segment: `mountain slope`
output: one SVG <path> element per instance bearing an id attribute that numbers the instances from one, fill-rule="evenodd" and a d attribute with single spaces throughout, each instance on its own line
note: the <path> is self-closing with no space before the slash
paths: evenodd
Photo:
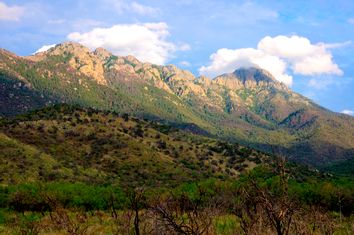
<path id="1" fill-rule="evenodd" d="M 233 178 L 246 169 L 250 169 L 260 163 L 271 160 L 266 154 L 235 144 L 223 142 L 187 132 L 153 121 L 146 121 L 130 117 L 126 115 L 120 116 L 111 112 L 101 112 L 96 110 L 73 107 L 65 105 L 58 105 L 37 111 L 9 120 L 3 120 L 0 124 L 0 182 L 6 185 L 19 183 L 60 181 L 128 185 L 171 186 L 190 181 L 208 178 Z"/>
<path id="2" fill-rule="evenodd" d="M 278 81 L 268 72 L 258 68 L 241 68 L 232 73 L 219 76 L 212 80 L 205 77 L 196 77 L 188 71 L 181 70 L 172 65 L 160 66 L 141 62 L 132 56 L 118 57 L 101 48 L 91 52 L 80 44 L 70 42 L 60 44 L 46 52 L 27 57 L 20 57 L 5 51 L 0 51 L 0 71 L 3 77 L 15 83 L 19 81 L 30 85 L 32 91 L 38 93 L 44 101 L 38 105 L 33 100 L 23 99 L 32 104 L 25 110 L 20 108 L 9 112 L 1 111 L 2 115 L 17 114 L 32 108 L 53 103 L 67 103 L 108 110 L 113 110 L 151 119 L 164 120 L 171 124 L 183 126 L 220 138 L 237 142 L 271 152 L 275 149 L 295 160 L 314 165 L 324 165 L 331 162 L 349 159 L 354 156 L 354 119 L 349 116 L 334 113 L 319 106 L 310 100 L 294 92 Z M 6 92 L 1 91 L 1 99 L 5 100 L 1 110 L 5 110 L 12 105 L 12 100 Z M 16 90 L 14 95 L 20 100 L 27 95 L 21 90 Z"/>

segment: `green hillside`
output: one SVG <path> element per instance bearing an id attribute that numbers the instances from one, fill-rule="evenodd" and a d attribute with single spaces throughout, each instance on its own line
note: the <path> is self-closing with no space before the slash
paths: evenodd
<path id="1" fill-rule="evenodd" d="M 98 184 L 145 185 L 156 186 L 160 185 L 167 186 L 208 178 L 228 179 L 236 177 L 239 173 L 265 161 L 269 158 L 263 153 L 235 144 L 231 144 L 184 131 L 153 121 L 148 121 L 132 118 L 127 115 L 120 116 L 111 112 L 103 112 L 90 109 L 77 108 L 65 105 L 57 105 L 8 120 L 3 120 L 0 129 L 0 144 L 2 150 L 0 154 L 0 175 L 1 183 L 5 185 L 17 183 L 62 181 L 91 183 Z"/>
<path id="2" fill-rule="evenodd" d="M 235 234 L 275 234 L 278 229 L 286 233 L 321 234 L 325 233 L 348 234 L 353 232 L 352 224 L 354 185 L 352 177 L 331 175 L 306 166 L 290 163 L 281 158 L 270 156 L 250 148 L 197 134 L 200 130 L 192 125 L 183 125 L 181 129 L 157 121 L 139 119 L 129 115 L 63 104 L 49 107 L 11 118 L 0 119 L 0 234 L 194 234 L 216 234 L 220 235 Z M 280 225 L 272 224 L 274 218 Z"/>

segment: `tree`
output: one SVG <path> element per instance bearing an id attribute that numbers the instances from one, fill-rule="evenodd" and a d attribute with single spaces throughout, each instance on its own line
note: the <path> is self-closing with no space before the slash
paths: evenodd
<path id="1" fill-rule="evenodd" d="M 143 187 L 139 188 L 137 188 L 133 190 L 129 190 L 128 193 L 129 206 L 130 208 L 134 213 L 135 214 L 134 219 L 134 227 L 135 235 L 140 235 L 140 226 L 139 211 L 144 204 L 145 204 L 145 198 L 144 191 L 145 191 Z"/>
<path id="2" fill-rule="evenodd" d="M 275 166 L 273 174 L 269 169 L 265 171 L 273 175 L 269 176 L 255 173 L 247 175 L 245 181 L 235 194 L 237 198 L 232 211 L 241 221 L 241 227 L 246 234 L 250 234 L 254 233 L 255 225 L 263 222 L 263 220 L 269 224 L 271 228 L 275 230 L 278 235 L 289 234 L 294 214 L 300 210 L 299 205 L 295 199 L 289 197 L 288 190 L 288 181 L 289 177 L 285 165 L 286 161 L 281 156 L 280 158 L 276 158 L 274 166 Z M 269 177 L 265 183 L 264 177 Z"/>
<path id="3" fill-rule="evenodd" d="M 198 196 L 193 200 L 187 195 L 184 192 L 181 196 L 176 196 L 171 194 L 164 199 L 158 198 L 155 204 L 151 208 L 151 209 L 157 218 L 161 227 L 159 230 L 165 229 L 167 233 L 174 233 L 188 235 L 196 235 L 209 234 L 213 233 L 212 220 L 219 211 L 220 203 L 212 196 L 206 193 L 206 191 L 198 185 Z"/>

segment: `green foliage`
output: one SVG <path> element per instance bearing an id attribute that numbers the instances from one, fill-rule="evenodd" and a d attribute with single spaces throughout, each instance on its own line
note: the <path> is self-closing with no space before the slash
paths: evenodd
<path id="1" fill-rule="evenodd" d="M 41 221 L 49 211 L 54 216 L 65 216 L 62 218 L 71 218 L 67 211 L 80 211 L 84 213 L 88 212 L 98 217 L 91 225 L 98 223 L 102 225 L 102 213 L 110 213 L 121 218 L 132 209 L 138 208 L 140 216 L 139 222 L 148 221 L 145 216 L 146 211 L 154 212 L 158 209 L 163 209 L 166 217 L 170 213 L 181 212 L 182 220 L 187 224 L 191 220 L 201 223 L 208 218 L 213 218 L 212 225 L 217 234 L 231 234 L 240 233 L 244 220 L 235 211 L 234 203 L 239 203 L 244 208 L 250 202 L 259 203 L 263 192 L 276 202 L 285 196 L 286 201 L 294 202 L 297 207 L 297 216 L 305 216 L 305 218 L 295 217 L 296 221 L 300 219 L 307 221 L 305 225 L 310 227 L 312 222 L 305 219 L 317 218 L 311 214 L 312 207 L 320 210 L 324 219 L 333 214 L 334 219 L 340 213 L 344 216 L 342 221 L 347 221 L 354 212 L 353 200 L 354 196 L 354 180 L 345 178 L 304 177 L 301 182 L 296 180 L 291 171 L 286 171 L 287 186 L 286 195 L 281 189 L 284 185 L 280 176 L 280 171 L 271 164 L 266 164 L 257 167 L 235 179 L 223 181 L 215 179 L 206 179 L 185 183 L 172 187 L 149 187 L 139 188 L 118 186 L 110 184 L 88 184 L 76 182 L 71 183 L 67 182 L 28 183 L 5 186 L 0 189 L 0 223 L 7 224 L 11 217 L 11 213 L 22 213 L 17 215 L 16 226 L 25 229 L 36 229 L 35 225 Z M 345 230 L 349 231 L 347 225 L 340 220 L 337 224 L 336 230 Z M 141 193 L 134 207 L 132 203 L 136 190 Z M 254 216 L 262 216 L 262 220 L 269 220 L 266 214 L 258 214 Z M 181 217 L 168 217 L 179 221 Z M 314 227 L 313 231 L 321 231 L 320 228 Z M 244 190 L 248 190 L 247 194 L 243 194 Z M 58 206 L 53 208 L 53 202 Z"/>
<path id="2" fill-rule="evenodd" d="M 34 184 L 21 184 L 4 187 L 1 193 L 1 208 L 9 208 L 19 212 L 31 211 L 36 212 L 41 212 L 51 210 L 48 199 L 54 200 L 61 205 L 68 208 L 80 208 L 87 211 L 98 210 L 107 210 L 113 206 L 117 209 L 122 209 L 127 206 L 127 199 L 121 187 L 108 185 L 107 186 L 91 185 L 80 183 L 72 183 L 52 182 L 54 183 Z"/>
<path id="3" fill-rule="evenodd" d="M 354 158 L 350 158 L 350 159 L 344 161 L 333 163 L 328 164 L 320 168 L 321 170 L 338 175 L 354 177 Z"/>

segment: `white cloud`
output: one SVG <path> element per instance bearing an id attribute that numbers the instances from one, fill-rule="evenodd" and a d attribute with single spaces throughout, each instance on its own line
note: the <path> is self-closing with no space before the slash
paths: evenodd
<path id="1" fill-rule="evenodd" d="M 286 60 L 291 66 L 291 68 L 295 74 L 306 75 L 311 76 L 323 74 L 330 74 L 341 75 L 344 73 L 339 69 L 338 65 L 333 62 L 331 53 L 325 49 L 329 48 L 333 44 L 329 44 L 328 48 L 325 43 L 312 44 L 309 39 L 295 35 L 290 37 L 280 35 L 273 38 L 268 36 L 262 39 L 258 44 L 258 49 L 261 50 L 270 55 L 278 56 L 278 57 Z M 338 44 L 334 45 L 338 47 Z"/>
<path id="2" fill-rule="evenodd" d="M 57 44 L 53 44 L 51 45 L 45 45 L 40 48 L 35 52 L 34 51 L 33 55 L 41 52 L 44 52 L 50 49 L 51 48 L 55 47 L 56 45 Z"/>
<path id="3" fill-rule="evenodd" d="M 25 11 L 25 8 L 23 7 L 18 6 L 14 5 L 13 6 L 9 6 L 2 2 L 0 2 L 0 22 L 1 20 L 6 21 L 19 21 L 20 19 L 23 15 Z"/>
<path id="4" fill-rule="evenodd" d="M 289 86 L 292 86 L 292 76 L 288 74 L 289 70 L 296 74 L 308 76 L 314 76 L 326 74 L 343 75 L 342 70 L 333 62 L 332 55 L 327 49 L 348 45 L 350 42 L 331 44 L 318 43 L 313 45 L 306 37 L 294 36 L 289 37 L 280 35 L 276 37 L 271 37 L 267 36 L 260 40 L 256 49 L 252 48 L 230 49 L 222 48 L 210 56 L 211 64 L 208 66 L 204 66 L 199 69 L 200 73 L 205 75 L 214 76 L 218 75 L 222 73 L 231 72 L 237 68 L 241 67 L 258 66 L 269 71 L 278 80 Z"/>
<path id="5" fill-rule="evenodd" d="M 132 55 L 143 61 L 158 64 L 164 64 L 168 59 L 172 57 L 173 53 L 178 50 L 186 49 L 184 43 L 180 48 L 166 39 L 169 34 L 167 23 L 160 23 L 130 24 L 121 24 L 115 25 L 109 28 L 96 28 L 88 32 L 84 33 L 75 32 L 68 35 L 68 39 L 74 41 L 78 42 L 92 49 L 99 47 L 103 47 L 117 55 Z"/>
<path id="6" fill-rule="evenodd" d="M 350 18 L 346 21 L 350 24 L 354 24 L 354 18 Z"/>
<path id="7" fill-rule="evenodd" d="M 333 49 L 338 48 L 345 47 L 351 44 L 353 42 L 349 40 L 347 41 L 338 43 L 334 43 L 324 44 L 325 48 L 328 49 Z"/>
<path id="8" fill-rule="evenodd" d="M 349 115 L 353 115 L 352 116 L 354 115 L 354 111 L 345 109 L 346 110 L 341 111 L 341 113 Z"/>
<path id="9" fill-rule="evenodd" d="M 153 15 L 159 13 L 159 10 L 160 9 L 149 6 L 141 4 L 135 1 L 131 2 L 126 0 L 106 0 L 107 5 L 112 7 L 120 14 L 127 11 L 130 12 L 136 13 L 142 15 Z"/>

